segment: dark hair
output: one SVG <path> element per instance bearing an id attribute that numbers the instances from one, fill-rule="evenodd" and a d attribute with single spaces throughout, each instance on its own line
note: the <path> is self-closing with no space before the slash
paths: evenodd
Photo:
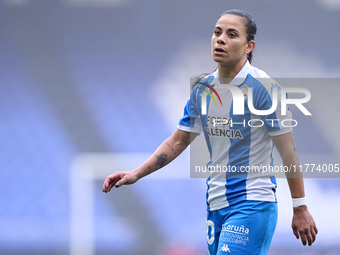
<path id="1" fill-rule="evenodd" d="M 236 9 L 231 9 L 233 10 L 229 10 L 222 13 L 219 17 L 220 18 L 224 15 L 228 14 L 235 15 L 245 18 L 245 25 L 247 36 L 247 40 L 248 42 L 255 39 L 255 36 L 257 31 L 257 27 L 255 21 L 249 14 L 244 11 Z M 248 61 L 251 63 L 253 55 L 252 56 L 252 52 L 249 52 L 247 56 Z"/>

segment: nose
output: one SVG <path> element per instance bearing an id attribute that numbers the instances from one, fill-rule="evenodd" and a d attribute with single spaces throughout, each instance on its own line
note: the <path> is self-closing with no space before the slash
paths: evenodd
<path id="1" fill-rule="evenodd" d="M 222 36 L 220 36 L 217 41 L 218 45 L 219 44 L 225 45 L 226 42 L 224 37 Z"/>

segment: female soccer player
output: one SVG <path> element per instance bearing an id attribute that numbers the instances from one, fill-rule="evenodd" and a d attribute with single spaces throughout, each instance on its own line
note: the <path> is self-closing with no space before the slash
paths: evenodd
<path id="1" fill-rule="evenodd" d="M 281 87 L 264 72 L 250 65 L 255 44 L 254 38 L 257 28 L 254 20 L 244 11 L 230 10 L 223 13 L 217 21 L 211 41 L 213 60 L 218 63 L 218 68 L 211 74 L 198 81 L 192 92 L 176 131 L 159 146 L 152 156 L 136 169 L 130 172 L 117 172 L 107 177 L 103 185 L 103 192 L 109 192 L 112 188 L 134 183 L 141 178 L 163 167 L 177 157 L 192 141 L 197 135 L 203 132 L 210 154 L 209 167 L 230 166 L 236 171 L 226 171 L 217 175 L 211 174 L 207 181 L 207 234 L 208 250 L 211 255 L 228 253 L 237 254 L 267 254 L 277 221 L 276 184 L 275 178 L 260 168 L 272 164 L 272 153 L 275 145 L 279 152 L 284 166 L 288 167 L 300 165 L 294 142 L 292 128 L 287 125 L 283 125 L 281 121 L 291 119 L 290 111 L 285 115 L 281 114 L 279 91 Z M 312 245 L 318 231 L 314 221 L 306 206 L 303 179 L 300 172 L 286 174 L 293 202 L 293 215 L 292 226 L 294 235 L 301 240 L 303 245 Z M 234 101 L 240 100 L 232 97 L 236 90 L 241 91 L 244 113 L 234 115 Z M 276 97 L 279 101 L 276 110 L 266 115 L 255 115 L 248 104 L 249 99 L 256 110 L 270 110 Z M 220 101 L 220 105 L 215 105 L 212 99 L 214 92 Z M 243 171 L 254 167 L 260 171 Z M 257 122 L 261 125 L 248 125 Z"/>

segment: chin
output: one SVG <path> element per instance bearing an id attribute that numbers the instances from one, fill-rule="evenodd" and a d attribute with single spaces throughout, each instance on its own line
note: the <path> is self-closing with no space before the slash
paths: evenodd
<path id="1" fill-rule="evenodd" d="M 221 66 L 228 66 L 233 65 L 233 62 L 231 61 L 224 61 L 220 59 L 215 59 L 214 57 L 214 61 L 220 65 Z"/>
<path id="2" fill-rule="evenodd" d="M 213 56 L 213 59 L 216 63 L 221 64 L 226 62 L 227 61 L 223 61 L 222 57 L 218 56 Z"/>

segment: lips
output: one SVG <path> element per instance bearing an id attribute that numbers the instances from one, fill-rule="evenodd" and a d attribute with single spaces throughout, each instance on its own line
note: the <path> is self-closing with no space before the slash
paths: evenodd
<path id="1" fill-rule="evenodd" d="M 214 50 L 215 53 L 218 54 L 222 54 L 227 52 L 223 49 L 224 48 L 219 47 L 216 47 Z"/>

